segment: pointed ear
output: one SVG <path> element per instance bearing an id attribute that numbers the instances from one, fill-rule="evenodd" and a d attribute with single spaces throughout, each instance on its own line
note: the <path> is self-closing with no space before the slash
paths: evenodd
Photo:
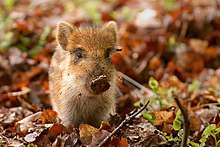
<path id="1" fill-rule="evenodd" d="M 69 23 L 65 22 L 59 22 L 57 28 L 57 33 L 56 38 L 59 45 L 65 50 L 66 50 L 67 42 L 68 44 L 68 39 L 69 35 L 73 32 L 75 27 L 71 26 Z"/>
<path id="2" fill-rule="evenodd" d="M 110 21 L 105 25 L 105 29 L 109 32 L 111 33 L 115 40 L 115 43 L 118 39 L 117 34 L 118 30 L 117 29 L 117 25 L 115 21 Z"/>

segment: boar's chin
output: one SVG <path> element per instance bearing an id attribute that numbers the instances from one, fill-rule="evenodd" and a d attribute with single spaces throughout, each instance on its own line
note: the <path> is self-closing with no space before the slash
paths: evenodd
<path id="1" fill-rule="evenodd" d="M 106 76 L 105 75 L 101 75 L 97 77 L 92 80 L 90 84 L 90 89 L 96 94 L 100 94 L 106 91 L 110 88 L 110 82 Z"/>

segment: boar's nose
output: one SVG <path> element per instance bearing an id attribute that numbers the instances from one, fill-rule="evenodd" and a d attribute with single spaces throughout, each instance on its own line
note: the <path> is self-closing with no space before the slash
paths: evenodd
<path id="1" fill-rule="evenodd" d="M 110 88 L 110 83 L 107 77 L 108 76 L 102 75 L 99 76 L 95 78 L 91 81 L 90 86 L 91 90 L 97 94 L 100 94 L 106 91 Z"/>
<path id="2" fill-rule="evenodd" d="M 98 94 L 99 94 L 103 92 L 104 92 L 110 88 L 110 84 L 109 80 L 101 67 L 100 66 L 96 66 L 95 70 L 93 72 L 93 77 L 94 77 L 91 82 L 90 85 L 91 90 L 95 93 Z"/>

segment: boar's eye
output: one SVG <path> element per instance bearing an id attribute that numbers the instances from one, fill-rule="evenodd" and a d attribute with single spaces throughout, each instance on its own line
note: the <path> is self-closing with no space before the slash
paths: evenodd
<path id="1" fill-rule="evenodd" d="M 110 55 L 113 50 L 113 48 L 107 48 L 105 53 L 105 57 L 106 59 L 110 58 Z"/>
<path id="2" fill-rule="evenodd" d="M 107 48 L 105 53 L 105 57 L 106 59 L 110 59 L 110 56 L 113 52 L 118 51 L 122 51 L 122 48 Z"/>
<path id="3" fill-rule="evenodd" d="M 74 62 L 75 64 L 79 62 L 81 59 L 85 58 L 84 50 L 80 48 L 76 48 L 75 50 L 74 48 L 75 59 L 74 57 Z"/>

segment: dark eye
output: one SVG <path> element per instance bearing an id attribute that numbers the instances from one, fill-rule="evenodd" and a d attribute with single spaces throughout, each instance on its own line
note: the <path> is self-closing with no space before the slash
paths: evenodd
<path id="1" fill-rule="evenodd" d="M 76 48 L 75 50 L 74 48 L 75 59 L 74 57 L 74 62 L 75 64 L 79 62 L 81 59 L 85 57 L 84 50 L 80 48 Z"/>
<path id="2" fill-rule="evenodd" d="M 107 48 L 105 54 L 105 58 L 110 58 L 110 55 L 113 50 L 113 48 Z"/>
<path id="3" fill-rule="evenodd" d="M 76 57 L 75 58 L 79 59 L 83 58 L 83 56 L 81 52 L 76 52 L 75 55 Z"/>

